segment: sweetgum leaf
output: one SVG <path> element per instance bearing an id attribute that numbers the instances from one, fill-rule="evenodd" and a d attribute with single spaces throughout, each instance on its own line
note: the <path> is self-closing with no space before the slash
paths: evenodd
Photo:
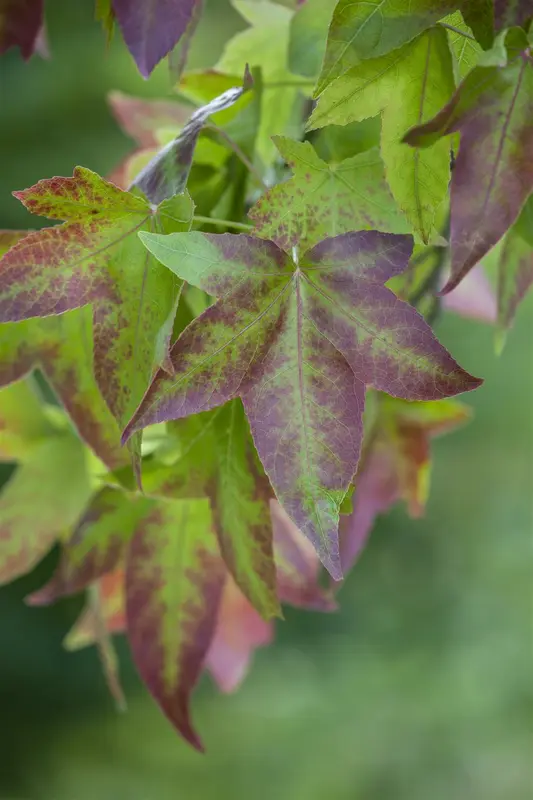
<path id="1" fill-rule="evenodd" d="M 123 560 L 128 542 L 131 538 L 138 522 L 153 507 L 153 502 L 146 498 L 128 495 L 121 491 L 106 487 L 95 496 L 76 526 L 72 534 L 63 545 L 60 562 L 50 581 L 38 591 L 32 594 L 27 600 L 31 605 L 47 605 L 62 597 L 74 594 L 89 586 L 108 572 L 114 571 Z"/>
<path id="2" fill-rule="evenodd" d="M 28 60 L 34 52 L 43 21 L 43 0 L 0 0 L 0 55 L 13 46 L 18 46 L 24 59 Z"/>
<path id="3" fill-rule="evenodd" d="M 531 195 L 522 210 L 518 219 L 505 236 L 503 247 L 500 254 L 498 266 L 498 324 L 501 329 L 509 328 L 513 323 L 518 305 L 524 297 L 533 283 L 533 195 Z"/>
<path id="4" fill-rule="evenodd" d="M 431 462 L 430 439 L 448 432 L 470 419 L 470 409 L 460 402 L 448 399 L 437 402 L 408 403 L 398 399 L 382 396 L 380 400 L 372 441 L 357 478 L 353 512 L 340 520 L 340 546 L 343 572 L 347 573 L 359 556 L 367 540 L 377 516 L 385 512 L 400 499 L 405 501 L 411 517 L 418 517 L 423 514 L 428 493 Z"/>
<path id="5" fill-rule="evenodd" d="M 83 446 L 72 434 L 43 441 L 18 468 L 0 495 L 0 583 L 8 582 L 31 570 L 52 546 L 58 535 L 76 521 L 88 501 L 92 491 L 87 471 Z"/>
<path id="6" fill-rule="evenodd" d="M 443 292 L 450 292 L 480 259 L 499 241 L 518 216 L 533 187 L 533 65 L 529 56 L 525 53 L 504 67 L 478 67 L 468 74 L 448 104 L 430 121 L 409 131 L 404 140 L 414 147 L 426 147 L 451 133 L 461 131 L 461 142 L 452 177 L 451 188 L 451 247 L 452 255 L 451 276 Z"/>
<path id="7" fill-rule="evenodd" d="M 108 633 L 121 633 L 125 631 L 126 625 L 124 602 L 124 568 L 118 568 L 103 576 L 98 582 L 101 604 L 101 610 Z M 96 617 L 95 605 L 88 602 L 82 611 L 79 617 L 65 638 L 63 644 L 67 650 L 74 651 L 93 644 L 99 639 L 99 621 Z"/>
<path id="8" fill-rule="evenodd" d="M 141 146 L 145 148 L 158 146 L 159 142 L 156 134 L 159 129 L 165 128 L 182 127 L 190 117 L 190 109 L 178 102 L 169 100 L 168 101 L 144 99 L 133 97 L 117 91 L 112 91 L 108 97 L 109 105 L 117 121 L 125 133 Z"/>
<path id="9" fill-rule="evenodd" d="M 497 304 L 494 291 L 481 265 L 477 265 L 454 290 L 442 299 L 442 304 L 445 310 L 450 311 L 464 317 L 492 324 L 497 320 Z"/>
<path id="10" fill-rule="evenodd" d="M 260 198 L 248 214 L 255 224 L 255 234 L 273 241 L 286 251 L 297 245 L 306 250 L 325 238 L 360 229 L 372 229 L 397 233 L 409 233 L 407 222 L 396 208 L 385 179 L 383 165 L 377 148 L 361 153 L 338 164 L 327 164 L 318 157 L 311 144 L 293 141 L 284 137 L 273 137 L 273 141 L 284 159 L 294 172 L 294 177 L 272 188 Z"/>
<path id="11" fill-rule="evenodd" d="M 146 246 L 178 276 L 220 299 L 186 328 L 170 352 L 175 375 L 170 376 L 159 371 L 126 430 L 125 439 L 150 424 L 183 417 L 218 406 L 241 395 L 258 453 L 279 501 L 300 530 L 311 540 L 324 564 L 334 576 L 340 576 L 337 536 L 339 509 L 357 467 L 362 435 L 362 417 L 366 384 L 408 399 L 434 399 L 475 388 L 481 382 L 464 372 L 437 341 L 428 326 L 415 310 L 398 299 L 382 284 L 405 269 L 412 249 L 412 237 L 372 232 L 345 234 L 322 242 L 295 262 L 273 243 L 244 235 L 176 234 L 169 237 L 141 234 Z"/>
<path id="12" fill-rule="evenodd" d="M 166 715 L 187 741 L 197 749 L 203 750 L 201 741 L 192 726 L 189 709 L 189 696 L 201 673 L 216 625 L 216 615 L 225 579 L 225 569 L 219 555 L 216 536 L 211 527 L 211 514 L 207 500 L 178 500 L 160 504 L 140 522 L 130 546 L 126 569 L 126 607 L 128 634 L 134 661 L 142 678 Z"/>
<path id="13" fill-rule="evenodd" d="M 157 204 L 175 195 L 184 191 L 191 166 L 195 147 L 202 128 L 210 116 L 233 106 L 253 84 L 251 75 L 246 67 L 242 86 L 230 88 L 194 112 L 177 137 L 159 152 L 139 173 L 131 185 L 141 190 L 151 202 Z"/>
<path id="14" fill-rule="evenodd" d="M 290 22 L 290 28 L 288 62 L 291 73 L 311 78 L 316 78 L 320 71 L 326 48 L 327 32 L 337 0 L 306 0 L 296 11 Z"/>
<path id="15" fill-rule="evenodd" d="M 477 64 L 482 51 L 481 45 L 474 39 L 468 37 L 472 35 L 472 30 L 465 22 L 460 12 L 456 12 L 443 20 L 443 21 L 458 30 L 447 29 L 447 34 L 452 54 L 454 58 L 455 71 L 457 83 L 464 78 Z M 489 47 L 492 40 L 492 22 L 489 26 L 488 35 L 484 37 L 488 41 Z M 492 0 L 486 0 L 490 4 L 492 12 Z"/>
<path id="16" fill-rule="evenodd" d="M 112 0 L 113 9 L 125 41 L 143 77 L 148 78 L 155 67 L 174 47 L 185 32 L 194 13 L 197 0 L 145 0 L 141 3 L 136 0 Z"/>
<path id="17" fill-rule="evenodd" d="M 4 388 L 0 392 L 0 461 L 23 461 L 34 448 L 46 438 L 54 434 L 55 429 L 44 412 L 44 408 L 30 382 L 26 380 L 18 382 Z"/>
<path id="18" fill-rule="evenodd" d="M 269 165 L 275 156 L 275 150 L 271 141 L 271 136 L 276 133 L 287 133 L 294 111 L 297 107 L 298 89 L 290 85 L 278 85 L 295 81 L 287 66 L 289 39 L 289 27 L 292 14 L 291 10 L 269 0 L 232 0 L 233 6 L 251 27 L 235 35 L 226 45 L 221 58 L 215 68 L 220 72 L 232 75 L 241 73 L 244 64 L 248 63 L 253 67 L 260 67 L 265 84 L 279 84 L 264 91 L 261 100 L 261 119 L 257 140 L 257 152 L 264 164 Z"/>
<path id="19" fill-rule="evenodd" d="M 273 624 L 264 620 L 247 600 L 229 576 L 225 583 L 218 613 L 215 633 L 206 657 L 206 666 L 222 692 L 231 693 L 240 685 L 248 670 L 251 657 L 256 648 L 269 644 L 273 638 Z"/>
<path id="20" fill-rule="evenodd" d="M 89 170 L 77 167 L 72 178 L 55 178 L 41 181 L 29 189 L 15 194 L 31 212 L 55 219 L 66 219 L 64 224 L 29 234 L 11 249 L 0 261 L 0 321 L 5 322 L 57 315 L 90 304 L 93 310 L 94 350 L 94 373 L 103 396 L 115 418 L 124 424 L 136 406 L 151 377 L 154 367 L 165 360 L 181 283 L 144 250 L 136 235 L 139 230 L 188 230 L 192 219 L 192 203 L 186 194 L 164 201 L 155 212 L 144 198 L 121 190 Z"/>
<path id="21" fill-rule="evenodd" d="M 514 26 L 525 26 L 526 22 L 533 18 L 533 8 L 530 0 L 494 0 L 494 20 L 496 32 Z"/>
<path id="22" fill-rule="evenodd" d="M 22 378 L 35 367 L 41 369 L 67 412 L 81 438 L 89 445 L 100 459 L 111 469 L 119 468 L 128 461 L 127 452 L 120 446 L 120 430 L 99 389 L 93 373 L 93 336 L 91 310 L 86 308 L 44 319 L 33 319 L 22 322 L 2 324 L 0 339 L 0 386 L 6 386 Z"/>
<path id="23" fill-rule="evenodd" d="M 419 34 L 456 9 L 459 3 L 454 0 L 391 0 L 381 0 L 371 3 L 360 0 L 339 0 L 335 9 L 329 31 L 327 46 L 322 72 L 318 81 L 315 96 L 319 94 L 338 77 L 362 61 L 375 58 L 390 53 L 413 39 Z"/>
<path id="24" fill-rule="evenodd" d="M 424 242 L 430 239 L 436 210 L 447 194 L 450 175 L 450 147 L 447 141 L 440 141 L 429 150 L 410 152 L 402 141 L 405 131 L 420 121 L 430 119 L 452 95 L 454 88 L 453 67 L 446 32 L 443 28 L 433 27 L 402 48 L 380 58 L 372 59 L 352 68 L 327 88 L 321 96 L 308 124 L 310 129 L 330 124 L 346 124 L 382 113 L 381 152 L 389 185 L 396 201 Z"/>

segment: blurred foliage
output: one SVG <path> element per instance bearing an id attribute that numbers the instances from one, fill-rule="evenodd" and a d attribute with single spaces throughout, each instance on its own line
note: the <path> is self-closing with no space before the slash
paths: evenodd
<path id="1" fill-rule="evenodd" d="M 234 697 L 220 697 L 206 679 L 194 704 L 209 754 L 202 758 L 181 742 L 139 684 L 124 648 L 120 648 L 130 711 L 118 716 L 107 693 L 94 649 L 67 654 L 60 643 L 81 608 L 81 597 L 44 609 L 25 608 L 22 598 L 49 578 L 56 558 L 54 553 L 32 574 L 0 591 L 1 656 L 0 661 L 0 800 L 220 800 L 251 797 L 266 800 L 526 800 L 533 784 L 531 757 L 533 705 L 531 670 L 533 647 L 531 588 L 533 437 L 533 301 L 528 298 L 501 360 L 493 355 L 493 331 L 476 323 L 448 317 L 437 332 L 463 365 L 487 379 L 482 389 L 464 399 L 476 409 L 473 424 L 434 444 L 433 487 L 426 518 L 413 522 L 400 509 L 381 520 L 341 596 L 341 612 L 326 616 L 290 611 L 277 627 L 277 645 L 257 654 L 250 677 Z M 52 174 L 68 175 L 78 162 L 106 174 L 132 146 L 112 120 L 105 95 L 112 88 L 134 94 L 165 96 L 170 88 L 167 66 L 160 66 L 148 84 L 139 77 L 123 45 L 115 38 L 107 55 L 104 35 L 92 18 L 92 0 L 67 3 L 57 0 L 47 3 L 51 61 L 35 58 L 27 65 L 12 51 L 1 60 L 1 125 L 0 228 L 28 225 L 28 214 L 8 193 Z M 215 64 L 227 36 L 243 24 L 225 1 L 212 0 L 193 45 L 191 67 Z"/>

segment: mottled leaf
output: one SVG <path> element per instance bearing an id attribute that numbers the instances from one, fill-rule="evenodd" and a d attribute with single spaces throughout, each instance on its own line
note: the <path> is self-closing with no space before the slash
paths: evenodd
<path id="1" fill-rule="evenodd" d="M 194 112 L 177 137 L 162 149 L 157 154 L 139 173 L 131 185 L 140 189 L 152 203 L 160 203 L 170 197 L 184 191 L 191 167 L 194 151 L 200 131 L 210 116 L 235 105 L 244 92 L 249 90 L 253 84 L 250 74 L 246 68 L 242 87 L 232 87 Z"/>
<path id="2" fill-rule="evenodd" d="M 146 498 L 130 495 L 118 490 L 106 487 L 94 497 L 72 533 L 63 544 L 61 558 L 54 574 L 49 582 L 41 589 L 29 596 L 26 601 L 33 605 L 47 605 L 62 597 L 74 594 L 89 586 L 107 573 L 115 570 L 124 558 L 126 546 L 131 538 L 138 522 L 152 508 L 153 502 Z"/>
<path id="3" fill-rule="evenodd" d="M 225 578 L 225 569 L 219 555 L 217 540 L 211 526 L 211 515 L 207 501 L 177 501 L 161 503 L 139 524 L 129 550 L 126 569 L 126 607 L 128 634 L 134 661 L 142 678 L 166 715 L 186 740 L 199 750 L 204 748 L 190 721 L 189 697 L 201 673 L 216 625 L 216 616 Z"/>
<path id="4" fill-rule="evenodd" d="M 22 322 L 2 324 L 0 339 L 0 386 L 5 386 L 19 380 L 36 367 L 43 371 L 50 385 L 63 405 L 81 437 L 108 467 L 116 469 L 128 461 L 127 451 L 120 446 L 120 430 L 99 389 L 93 373 L 93 332 L 90 308 L 86 308 L 44 319 L 33 319 Z"/>
<path id="5" fill-rule="evenodd" d="M 31 570 L 51 547 L 58 536 L 72 525 L 83 511 L 92 491 L 87 471 L 83 446 L 72 434 L 43 441 L 16 471 L 4 488 L 0 496 L 0 583 L 8 582 Z"/>
<path id="6" fill-rule="evenodd" d="M 337 0 L 306 0 L 297 10 L 290 23 L 289 49 L 288 60 L 290 71 L 297 75 L 301 75 L 311 78 L 316 78 L 320 71 L 326 48 L 326 42 L 328 29 Z"/>
<path id="7" fill-rule="evenodd" d="M 411 40 L 455 9 L 458 4 L 455 0 L 411 0 L 407 3 L 400 0 L 374 0 L 368 3 L 361 0 L 339 0 L 335 9 L 329 31 L 327 46 L 322 72 L 317 85 L 316 94 L 321 93 L 329 84 L 348 70 L 366 59 L 372 59 L 390 53 Z"/>
<path id="8" fill-rule="evenodd" d="M 38 36 L 42 26 L 43 18 L 43 0 L 0 0 L 0 55 L 13 46 L 18 46 L 24 59 L 28 59 L 34 52 Z"/>
<path id="9" fill-rule="evenodd" d="M 98 587 L 100 598 L 101 611 L 107 630 L 110 634 L 121 633 L 125 631 L 126 625 L 124 602 L 124 571 L 121 567 L 101 577 L 98 583 Z M 97 611 L 93 603 L 88 602 L 82 611 L 80 616 L 65 638 L 63 644 L 67 650 L 74 651 L 93 644 L 98 641 L 99 636 L 98 627 Z"/>
<path id="10" fill-rule="evenodd" d="M 262 196 L 248 214 L 255 224 L 255 234 L 273 241 L 285 250 L 298 245 L 305 251 L 325 238 L 355 230 L 372 229 L 397 233 L 407 233 L 409 229 L 406 221 L 396 208 L 385 179 L 383 164 L 376 149 L 361 153 L 340 163 L 328 164 L 321 160 L 308 142 L 301 143 L 282 137 L 273 137 L 276 146 L 294 173 L 294 177 L 275 186 Z"/>
<path id="11" fill-rule="evenodd" d="M 309 129 L 331 124 L 346 124 L 382 113 L 381 152 L 389 185 L 396 201 L 424 242 L 428 241 L 431 235 L 436 210 L 447 194 L 450 175 L 450 144 L 443 139 L 426 151 L 416 150 L 411 152 L 402 141 L 405 131 L 420 121 L 430 119 L 447 101 L 454 91 L 453 67 L 445 29 L 435 26 L 404 47 L 380 58 L 370 60 L 350 70 L 328 87 L 321 96 L 308 124 Z"/>
<path id="12" fill-rule="evenodd" d="M 313 542 L 324 564 L 334 576 L 340 576 L 337 537 L 339 509 L 356 469 L 361 442 L 365 384 L 409 399 L 434 399 L 475 388 L 481 382 L 464 372 L 441 345 L 416 311 L 396 298 L 382 283 L 406 268 L 412 246 L 411 237 L 373 232 L 347 234 L 323 241 L 295 263 L 272 242 L 242 236 L 193 233 L 166 237 L 142 234 L 143 241 L 160 260 L 185 280 L 220 299 L 187 327 L 172 349 L 173 377 L 159 372 L 126 430 L 125 439 L 149 424 L 182 417 L 221 405 L 239 394 L 242 398 L 257 450 L 277 497 L 298 528 Z"/>
<path id="13" fill-rule="evenodd" d="M 113 9 L 125 41 L 143 77 L 147 78 L 156 66 L 175 46 L 186 30 L 194 13 L 197 0 L 138 0 L 113 0 Z"/>
<path id="14" fill-rule="evenodd" d="M 54 219 L 64 219 L 66 223 L 30 234 L 12 248 L 0 261 L 0 321 L 7 322 L 54 315 L 89 304 L 93 306 L 94 354 L 94 372 L 102 394 L 116 419 L 125 422 L 137 404 L 151 377 L 154 367 L 165 360 L 181 282 L 147 253 L 136 236 L 139 230 L 188 230 L 192 217 L 192 205 L 189 196 L 181 195 L 163 202 L 155 212 L 144 198 L 123 191 L 85 168 L 76 168 L 72 178 L 51 178 L 15 194 L 30 211 Z"/>
<path id="15" fill-rule="evenodd" d="M 462 403 L 448 399 L 437 402 L 410 403 L 394 398 L 382 396 L 369 450 L 366 454 L 357 477 L 353 513 L 341 519 L 340 538 L 342 567 L 345 574 L 357 560 L 368 538 L 376 517 L 386 511 L 399 499 L 405 500 L 411 516 L 418 517 L 422 515 L 428 495 L 431 462 L 430 438 L 450 431 L 467 421 L 470 416 L 469 408 Z"/>
<path id="16" fill-rule="evenodd" d="M 506 234 L 498 265 L 498 323 L 501 329 L 509 328 L 512 324 L 519 304 L 533 283 L 533 194 L 525 204 L 517 221 Z"/>
<path id="17" fill-rule="evenodd" d="M 123 130 L 142 147 L 148 148 L 157 146 L 159 142 L 157 131 L 164 128 L 182 127 L 190 117 L 190 109 L 176 101 L 151 100 L 132 97 L 117 91 L 112 91 L 108 97 L 109 105 L 117 121 Z"/>
<path id="18" fill-rule="evenodd" d="M 451 188 L 451 243 L 452 257 L 451 276 L 443 292 L 450 292 L 477 262 L 499 241 L 518 216 L 533 187 L 533 63 L 525 53 L 505 67 L 478 67 L 468 74 L 448 104 L 430 121 L 409 131 L 404 140 L 415 147 L 433 146 L 442 136 L 461 131 L 461 142 L 452 177 Z"/>
<path id="19" fill-rule="evenodd" d="M 225 584 L 219 609 L 215 633 L 206 657 L 206 665 L 222 692 L 231 693 L 240 685 L 248 670 L 251 657 L 256 648 L 269 644 L 273 637 L 273 625 L 263 619 L 246 599 L 229 576 Z"/>

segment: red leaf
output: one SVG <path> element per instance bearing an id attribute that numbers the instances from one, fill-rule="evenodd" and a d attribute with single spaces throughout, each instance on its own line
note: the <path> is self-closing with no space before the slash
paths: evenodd
<path id="1" fill-rule="evenodd" d="M 0 53 L 3 53 L 11 47 L 16 46 L 20 47 L 23 58 L 27 60 L 34 52 L 43 20 L 43 0 L 0 0 Z"/>

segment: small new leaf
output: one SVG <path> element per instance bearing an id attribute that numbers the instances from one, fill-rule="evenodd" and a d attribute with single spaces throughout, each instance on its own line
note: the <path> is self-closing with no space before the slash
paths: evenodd
<path id="1" fill-rule="evenodd" d="M 258 453 L 280 502 L 299 529 L 310 539 L 332 576 L 340 577 L 337 532 L 340 506 L 356 470 L 361 443 L 365 388 L 367 384 L 407 399 L 433 399 L 473 389 L 481 382 L 463 371 L 439 343 L 420 315 L 382 284 L 406 268 L 412 248 L 412 237 L 372 232 L 346 234 L 323 241 L 295 262 L 273 243 L 244 235 L 176 234 L 169 237 L 142 234 L 146 246 L 178 276 L 220 299 L 186 328 L 172 349 L 173 376 L 159 371 L 126 430 L 125 439 L 150 424 L 183 417 L 218 406 L 237 396 L 242 398 Z"/>

